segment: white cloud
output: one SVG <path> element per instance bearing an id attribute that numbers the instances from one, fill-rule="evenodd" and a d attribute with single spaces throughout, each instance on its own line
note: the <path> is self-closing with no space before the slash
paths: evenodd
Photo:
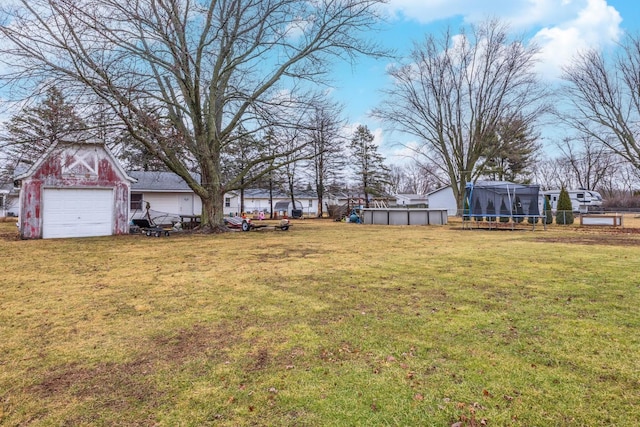
<path id="1" fill-rule="evenodd" d="M 488 16 L 498 16 L 515 23 L 515 17 L 533 17 L 548 8 L 550 14 L 554 9 L 547 4 L 558 3 L 559 0 L 476 0 L 472 1 L 466 0 L 390 0 L 387 6 L 388 12 L 393 16 L 402 16 L 408 19 L 412 19 L 422 23 L 428 23 L 454 17 L 462 17 L 465 21 L 472 22 L 484 19 Z"/>
<path id="2" fill-rule="evenodd" d="M 297 17 L 291 21 L 285 29 L 285 34 L 287 38 L 292 39 L 298 39 L 302 37 L 313 24 L 313 17 L 305 19 L 301 17 Z"/>
<path id="3" fill-rule="evenodd" d="M 516 31 L 529 31 L 535 33 L 533 39 L 541 49 L 539 71 L 546 77 L 552 79 L 560 76 L 562 68 L 581 50 L 588 48 L 602 48 L 618 41 L 622 33 L 621 26 L 622 18 L 617 10 L 608 4 L 607 0 L 478 0 L 474 1 L 462 0 L 390 0 L 388 7 L 390 15 L 425 23 L 430 23 L 450 18 L 459 17 L 468 22 L 477 22 L 490 17 L 497 17 L 504 20 Z"/>
<path id="4" fill-rule="evenodd" d="M 394 146 L 385 153 L 386 158 L 388 163 L 400 165 L 408 164 L 409 163 L 418 157 L 418 154 L 423 146 L 423 144 L 419 144 L 416 140 L 411 139 Z"/>
<path id="5" fill-rule="evenodd" d="M 561 75 L 562 67 L 568 65 L 572 58 L 579 52 L 586 49 L 600 49 L 618 41 L 622 33 L 620 26 L 622 19 L 619 13 L 604 0 L 589 0 L 584 8 L 580 10 L 575 18 L 555 26 L 543 27 L 532 39 L 541 47 L 539 71 L 548 78 L 556 78 Z"/>

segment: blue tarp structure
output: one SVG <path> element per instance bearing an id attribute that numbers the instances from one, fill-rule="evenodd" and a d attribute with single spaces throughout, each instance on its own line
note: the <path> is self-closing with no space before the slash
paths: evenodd
<path id="1" fill-rule="evenodd" d="M 495 221 L 497 217 L 509 217 L 512 221 L 519 222 L 526 217 L 537 218 L 541 216 L 539 205 L 539 185 L 526 185 L 503 181 L 479 181 L 475 183 L 468 183 L 465 189 L 463 218 L 483 218 L 489 221 Z"/>

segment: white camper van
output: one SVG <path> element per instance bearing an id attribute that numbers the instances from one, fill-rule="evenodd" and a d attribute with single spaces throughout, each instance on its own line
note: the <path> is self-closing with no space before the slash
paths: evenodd
<path id="1" fill-rule="evenodd" d="M 586 213 L 592 211 L 597 211 L 601 210 L 603 200 L 601 195 L 597 191 L 589 190 L 579 189 L 577 190 L 567 190 L 571 200 L 573 212 L 580 213 Z M 552 211 L 556 211 L 560 190 L 552 190 L 544 191 L 542 195 L 549 196 Z"/>

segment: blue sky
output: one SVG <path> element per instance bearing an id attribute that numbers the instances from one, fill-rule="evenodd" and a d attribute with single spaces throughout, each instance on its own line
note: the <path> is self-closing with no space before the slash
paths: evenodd
<path id="1" fill-rule="evenodd" d="M 579 50 L 584 48 L 613 49 L 626 32 L 637 33 L 640 27 L 640 0 L 390 0 L 385 9 L 387 20 L 380 32 L 370 35 L 403 56 L 411 49 L 413 41 L 422 39 L 425 34 L 432 32 L 438 33 L 448 26 L 455 30 L 463 24 L 476 22 L 491 17 L 497 17 L 509 24 L 515 33 L 528 35 L 541 49 L 539 71 L 542 78 L 551 85 L 559 82 L 560 70 Z M 404 162 L 402 144 L 415 144 L 411 137 L 385 130 L 384 125 L 369 117 L 369 111 L 383 101 L 379 90 L 390 85 L 385 70 L 390 60 L 361 59 L 355 67 L 345 64 L 338 65 L 335 69 L 335 85 L 334 98 L 344 104 L 347 117 L 352 126 L 365 123 L 376 136 L 376 140 L 389 163 L 400 163 Z M 543 145 L 552 151 L 553 139 L 562 139 L 562 135 L 543 129 Z"/>

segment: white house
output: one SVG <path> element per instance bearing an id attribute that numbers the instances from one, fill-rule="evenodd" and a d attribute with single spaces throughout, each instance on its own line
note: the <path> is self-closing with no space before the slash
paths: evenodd
<path id="1" fill-rule="evenodd" d="M 350 208 L 361 208 L 365 207 L 365 195 L 361 193 L 342 193 L 332 196 L 332 203 L 343 206 L 347 206 Z M 375 197 L 369 194 L 369 207 L 372 208 L 393 206 L 397 204 L 397 200 L 396 196 L 384 195 L 380 197 Z"/>
<path id="2" fill-rule="evenodd" d="M 202 202 L 184 180 L 172 172 L 144 171 L 131 171 L 128 175 L 137 180 L 131 186 L 131 218 L 141 218 L 146 216 L 148 206 L 152 220 L 163 223 L 170 223 L 193 216 L 202 215 Z M 278 190 L 271 194 L 266 190 L 246 189 L 244 193 L 244 213 L 257 215 L 262 210 L 268 217 L 271 211 L 271 206 L 275 207 L 278 202 L 290 202 L 291 198 Z M 318 211 L 317 206 L 317 198 L 314 194 L 302 192 L 296 195 L 296 207 L 305 216 L 316 216 Z M 223 211 L 225 216 L 240 215 L 243 211 L 241 204 L 241 197 L 239 191 L 225 193 Z M 293 206 L 287 206 L 287 215 L 291 216 Z M 281 215 L 285 212 L 275 212 Z"/>
<path id="3" fill-rule="evenodd" d="M 291 202 L 291 197 L 280 191 L 275 191 L 270 194 L 268 190 L 254 189 L 247 189 L 244 193 L 244 211 L 249 214 L 257 214 L 262 211 L 269 216 L 273 206 L 274 214 L 282 215 L 286 212 L 287 216 L 292 216 L 292 209 L 301 210 L 304 217 L 315 217 L 318 213 L 318 203 L 317 196 L 312 192 L 300 192 L 295 195 L 295 209 Z M 227 194 L 225 197 L 225 215 L 242 211 L 241 206 L 240 194 L 237 190 L 234 194 Z"/>
<path id="4" fill-rule="evenodd" d="M 396 194 L 395 198 L 396 202 L 395 203 L 397 207 L 425 207 L 428 203 L 428 198 L 426 195 L 416 194 Z"/>
<path id="5" fill-rule="evenodd" d="M 0 187 L 0 217 L 4 217 L 8 216 L 8 195 L 10 190 L 10 186 L 12 187 L 12 185 L 6 185 L 7 186 Z"/>
<path id="6" fill-rule="evenodd" d="M 19 206 L 19 188 L 16 188 L 13 183 L 8 183 L 0 187 L 0 217 L 14 217 L 18 216 Z"/>
<path id="7" fill-rule="evenodd" d="M 458 212 L 456 200 L 453 191 L 452 187 L 449 185 L 437 189 L 427 194 L 428 204 L 429 208 L 440 209 L 447 209 L 448 216 L 455 216 Z"/>
<path id="8" fill-rule="evenodd" d="M 129 171 L 128 175 L 136 180 L 131 186 L 131 196 L 130 209 L 132 218 L 140 218 L 146 215 L 147 206 L 152 213 L 152 218 L 164 218 L 158 222 L 165 223 L 178 221 L 180 216 L 188 216 L 201 215 L 202 209 L 202 204 L 200 199 L 182 178 L 172 172 L 156 171 Z"/>

